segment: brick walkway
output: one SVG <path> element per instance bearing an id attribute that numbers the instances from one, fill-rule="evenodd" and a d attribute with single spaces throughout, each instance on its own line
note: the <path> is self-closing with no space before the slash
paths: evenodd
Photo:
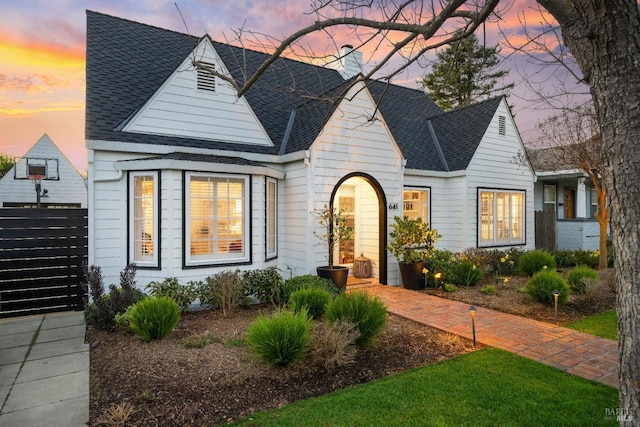
<path id="1" fill-rule="evenodd" d="M 476 333 L 476 341 L 481 344 L 498 348 L 555 367 L 568 373 L 617 387 L 618 383 L 618 350 L 616 341 L 599 337 L 550 324 L 479 307 L 475 313 Z M 386 305 L 389 312 L 472 340 L 472 327 L 468 304 L 453 301 L 398 287 L 362 283 L 348 286 L 349 290 L 362 289 L 373 295 L 379 295 Z"/>

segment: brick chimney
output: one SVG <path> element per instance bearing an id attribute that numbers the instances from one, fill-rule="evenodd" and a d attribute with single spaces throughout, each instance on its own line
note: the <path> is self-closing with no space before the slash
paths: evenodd
<path id="1" fill-rule="evenodd" d="M 353 46 L 344 44 L 335 56 L 335 61 L 330 64 L 330 66 L 340 72 L 343 78 L 346 80 L 362 72 L 362 68 L 363 54 L 353 49 Z"/>

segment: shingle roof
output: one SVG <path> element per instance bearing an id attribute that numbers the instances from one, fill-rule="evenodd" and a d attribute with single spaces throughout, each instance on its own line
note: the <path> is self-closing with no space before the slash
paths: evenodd
<path id="1" fill-rule="evenodd" d="M 186 161 L 208 163 L 225 164 L 245 166 L 265 166 L 261 163 L 238 157 L 198 154 L 179 152 L 174 152 L 163 155 L 125 160 L 122 162 L 131 162 L 157 160 L 171 160 Z"/>
<path id="2" fill-rule="evenodd" d="M 337 105 L 322 99 L 341 92 L 347 84 L 337 71 L 280 57 L 244 96 L 273 142 L 273 147 L 244 145 L 197 139 L 124 132 L 118 130 L 150 98 L 193 50 L 201 40 L 195 37 L 87 10 L 86 121 L 86 139 L 227 150 L 230 154 L 249 151 L 264 154 L 284 154 L 309 149 Z M 407 162 L 407 168 L 441 171 L 448 170 L 438 151 L 438 141 L 450 170 L 465 169 L 497 107 L 498 98 L 444 114 L 431 99 L 420 91 L 372 80 L 366 83 Z M 216 51 L 236 81 L 241 82 L 266 59 L 266 54 L 211 41 Z M 437 142 L 432 136 L 429 119 L 437 137 Z"/>

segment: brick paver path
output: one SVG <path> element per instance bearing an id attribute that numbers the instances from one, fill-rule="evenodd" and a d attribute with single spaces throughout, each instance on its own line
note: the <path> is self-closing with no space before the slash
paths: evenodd
<path id="1" fill-rule="evenodd" d="M 616 387 L 618 383 L 618 350 L 616 341 L 595 336 L 550 324 L 492 310 L 478 307 L 475 315 L 476 331 L 476 341 L 481 344 L 498 348 L 557 368 L 569 373 Z M 349 286 L 349 290 L 364 289 L 370 294 L 380 296 L 386 305 L 389 312 L 472 340 L 471 318 L 468 304 L 453 301 L 398 287 L 375 284 L 360 284 Z"/>

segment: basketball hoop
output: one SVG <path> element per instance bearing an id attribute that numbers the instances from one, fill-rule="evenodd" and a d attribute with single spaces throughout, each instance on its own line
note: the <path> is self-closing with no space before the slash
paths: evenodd
<path id="1" fill-rule="evenodd" d="M 44 177 L 44 175 L 38 174 L 29 174 L 29 179 L 34 182 L 35 189 L 37 197 L 36 198 L 36 207 L 39 208 L 41 207 L 41 182 Z"/>

